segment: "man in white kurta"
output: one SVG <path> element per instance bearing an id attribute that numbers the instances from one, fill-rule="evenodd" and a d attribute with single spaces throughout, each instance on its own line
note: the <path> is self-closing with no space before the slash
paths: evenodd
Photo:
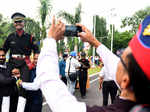
<path id="1" fill-rule="evenodd" d="M 71 94 L 68 90 L 65 84 L 60 80 L 59 75 L 58 57 L 57 50 L 56 41 L 61 40 L 65 30 L 65 25 L 59 21 L 55 26 L 55 20 L 54 18 L 51 27 L 49 31 L 48 36 L 43 42 L 43 46 L 40 53 L 37 66 L 37 81 L 41 90 L 45 97 L 48 104 L 52 110 L 54 112 L 86 112 L 86 104 L 82 102 L 77 101 L 77 99 L 73 96 Z M 99 55 L 100 53 L 103 60 L 104 64 L 114 79 L 115 79 L 115 76 L 118 60 L 120 60 L 103 45 L 102 44 L 98 44 L 97 47 L 97 52 Z M 114 63 L 115 64 L 110 64 L 110 63 Z"/>

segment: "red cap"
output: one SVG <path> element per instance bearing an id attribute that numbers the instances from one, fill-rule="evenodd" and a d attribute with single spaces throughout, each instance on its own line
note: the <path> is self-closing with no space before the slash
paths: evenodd
<path id="1" fill-rule="evenodd" d="M 146 75 L 149 80 L 150 80 L 150 16 L 147 16 L 141 24 L 140 23 L 139 29 L 137 33 L 129 43 L 130 48 L 132 49 L 132 53 L 136 61 L 139 65 L 143 71 Z"/>

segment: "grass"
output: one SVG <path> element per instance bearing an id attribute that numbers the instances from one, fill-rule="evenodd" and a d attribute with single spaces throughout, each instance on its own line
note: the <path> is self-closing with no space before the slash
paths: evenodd
<path id="1" fill-rule="evenodd" d="M 101 68 L 98 66 L 97 66 L 93 68 L 91 67 L 92 68 L 88 69 L 88 73 L 89 75 L 94 74 L 98 72 L 100 72 Z"/>

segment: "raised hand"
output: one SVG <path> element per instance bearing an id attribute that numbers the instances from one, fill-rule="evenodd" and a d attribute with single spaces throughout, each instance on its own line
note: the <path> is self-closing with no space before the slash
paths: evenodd
<path id="1" fill-rule="evenodd" d="M 89 43 L 97 48 L 101 43 L 94 37 L 90 30 L 85 27 L 84 25 L 80 24 L 76 24 L 76 25 L 81 27 L 83 32 L 79 33 L 78 32 L 78 36 L 82 39 L 81 40 L 85 42 L 89 42 Z"/>
<path id="2" fill-rule="evenodd" d="M 62 39 L 64 38 L 63 34 L 64 36 L 65 29 L 65 25 L 59 20 L 56 25 L 55 21 L 55 17 L 53 17 L 52 24 L 49 30 L 48 35 L 49 38 L 53 38 L 57 41 Z"/>

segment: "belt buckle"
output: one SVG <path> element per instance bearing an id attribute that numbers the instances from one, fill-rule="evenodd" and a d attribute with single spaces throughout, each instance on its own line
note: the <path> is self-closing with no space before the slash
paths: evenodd
<path id="1" fill-rule="evenodd" d="M 18 54 L 11 56 L 18 59 L 21 59 L 22 57 L 22 59 L 26 57 L 23 55 Z"/>

